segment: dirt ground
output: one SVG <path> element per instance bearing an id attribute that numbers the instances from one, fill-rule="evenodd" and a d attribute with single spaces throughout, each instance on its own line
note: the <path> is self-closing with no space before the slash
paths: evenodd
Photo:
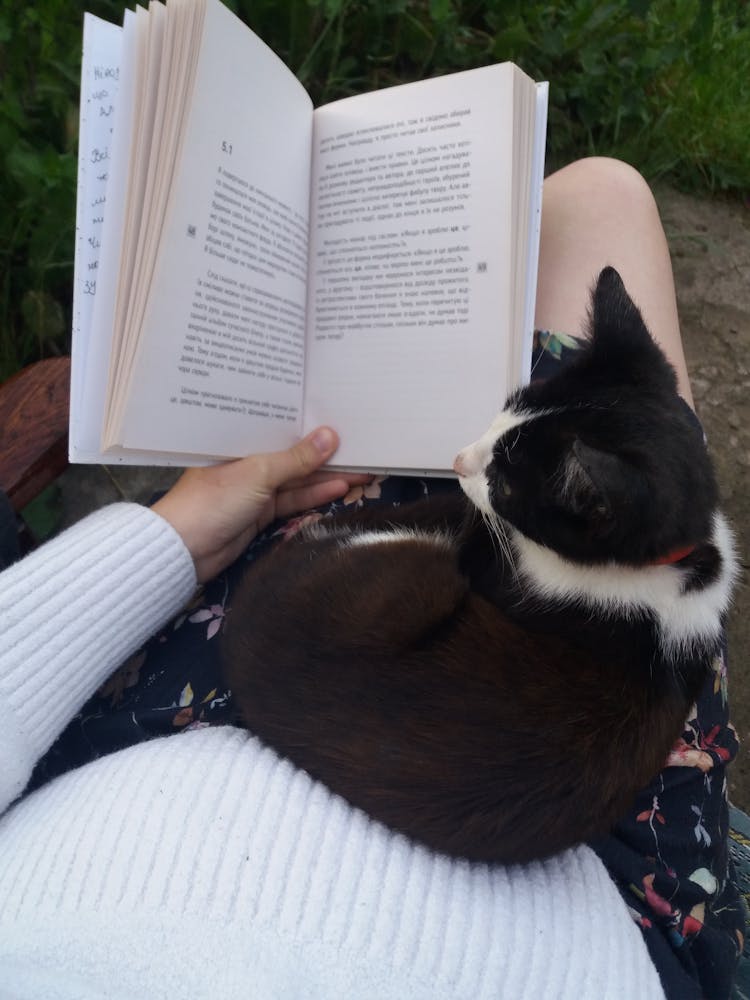
<path id="1" fill-rule="evenodd" d="M 750 580 L 747 567 L 750 556 L 750 496 L 748 491 L 750 466 L 750 211 L 747 206 L 693 198 L 665 189 L 656 192 L 672 255 L 683 340 L 697 411 L 703 423 L 717 470 L 724 508 L 736 532 L 742 572 L 729 625 L 729 683 L 731 716 L 744 747 L 729 771 L 729 798 L 741 809 L 750 812 Z"/>
<path id="2" fill-rule="evenodd" d="M 750 581 L 747 570 L 750 553 L 750 497 L 747 489 L 750 464 L 750 208 L 738 204 L 690 197 L 668 189 L 657 190 L 657 198 L 672 254 L 686 356 L 698 413 L 704 424 L 716 465 L 726 512 L 735 527 L 743 571 L 730 621 L 730 693 L 732 717 L 744 746 L 729 773 L 730 796 L 735 805 L 750 813 Z M 174 479 L 174 471 L 72 466 L 62 478 L 64 523 L 72 523 L 103 503 L 125 498 L 147 503 L 154 490 L 167 488 Z"/>

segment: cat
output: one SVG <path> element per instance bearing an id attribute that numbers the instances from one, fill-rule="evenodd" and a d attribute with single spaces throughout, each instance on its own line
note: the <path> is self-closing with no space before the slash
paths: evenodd
<path id="1" fill-rule="evenodd" d="M 665 761 L 718 654 L 736 568 L 731 532 L 718 508 L 717 486 L 698 421 L 677 393 L 676 377 L 614 269 L 604 269 L 592 291 L 588 343 L 558 375 L 516 390 L 486 433 L 455 458 L 462 493 L 321 520 L 251 566 L 233 600 L 222 645 L 223 667 L 240 722 L 285 757 L 375 819 L 439 852 L 482 862 L 517 863 L 542 858 L 607 833 Z"/>

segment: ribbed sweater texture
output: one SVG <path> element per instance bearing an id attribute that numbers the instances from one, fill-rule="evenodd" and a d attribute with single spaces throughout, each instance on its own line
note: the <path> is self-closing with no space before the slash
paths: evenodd
<path id="1" fill-rule="evenodd" d="M 278 757 L 246 732 L 230 727 L 200 729 L 137 745 L 88 764 L 17 800 L 35 764 L 86 699 L 126 657 L 185 603 L 196 584 L 190 556 L 170 526 L 147 508 L 118 503 L 86 519 L 0 576 L 0 810 L 7 809 L 0 820 L 0 997 L 11 998 L 249 998 L 255 1000 L 458 1000 L 565 998 L 580 1000 L 650 1000 L 664 995 L 637 928 L 601 863 L 585 846 L 528 866 L 491 867 L 446 859 L 389 832 Z"/>

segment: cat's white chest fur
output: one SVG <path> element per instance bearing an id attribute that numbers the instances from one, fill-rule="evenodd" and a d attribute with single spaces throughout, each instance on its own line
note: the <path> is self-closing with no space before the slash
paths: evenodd
<path id="1" fill-rule="evenodd" d="M 733 535 L 723 515 L 718 511 L 714 515 L 712 541 L 721 554 L 721 569 L 716 579 L 703 588 L 692 590 L 684 588 L 689 571 L 676 565 L 631 566 L 613 562 L 600 565 L 584 565 L 574 562 L 527 538 L 514 528 L 508 529 L 522 583 L 540 600 L 575 602 L 587 605 L 600 614 L 631 618 L 645 611 L 652 613 L 657 621 L 662 652 L 673 660 L 689 652 L 695 644 L 713 644 L 719 641 L 724 617 L 730 604 L 732 589 L 738 572 Z"/>

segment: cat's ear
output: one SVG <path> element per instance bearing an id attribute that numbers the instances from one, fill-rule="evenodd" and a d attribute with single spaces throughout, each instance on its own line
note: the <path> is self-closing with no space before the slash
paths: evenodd
<path id="1" fill-rule="evenodd" d="M 612 267 L 606 267 L 600 273 L 593 291 L 589 319 L 592 347 L 595 354 L 610 363 L 617 365 L 623 375 L 629 370 L 639 382 L 659 381 L 676 390 L 677 383 L 674 370 L 651 335 L 638 308 L 630 297 L 618 272 Z"/>
<path id="2" fill-rule="evenodd" d="M 592 447 L 576 438 L 565 459 L 559 482 L 563 505 L 574 515 L 585 518 L 596 537 L 606 537 L 614 526 L 619 503 L 633 488 L 633 469 L 616 455 Z"/>
<path id="3" fill-rule="evenodd" d="M 592 292 L 591 311 L 592 334 L 595 338 L 618 339 L 623 335 L 651 339 L 640 312 L 626 290 L 619 273 L 614 267 L 605 267 L 599 274 Z"/>

